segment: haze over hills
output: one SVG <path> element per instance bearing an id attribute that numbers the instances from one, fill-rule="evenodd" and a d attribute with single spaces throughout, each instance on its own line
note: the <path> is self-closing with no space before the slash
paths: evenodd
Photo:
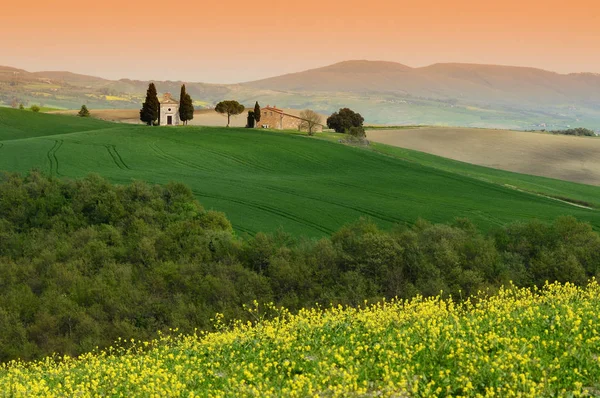
<path id="1" fill-rule="evenodd" d="M 270 104 L 292 108 L 312 108 L 323 113 L 330 113 L 345 105 L 361 112 L 369 123 L 386 124 L 427 124 L 514 128 L 561 128 L 575 125 L 600 130 L 600 75 L 591 73 L 561 74 L 534 68 L 453 63 L 414 68 L 398 63 L 378 61 L 346 61 L 321 68 L 245 83 L 225 85 L 198 83 L 186 83 L 188 90 L 196 101 L 197 107 L 209 107 L 223 99 L 235 99 L 250 105 L 256 100 L 265 105 Z M 143 100 L 148 81 L 122 79 L 117 81 L 65 72 L 30 72 L 8 67 L 0 67 L 0 101 L 6 105 L 16 101 L 65 108 L 77 108 L 84 103 L 93 108 L 138 108 Z M 157 90 L 178 93 L 181 82 L 157 82 Z"/>

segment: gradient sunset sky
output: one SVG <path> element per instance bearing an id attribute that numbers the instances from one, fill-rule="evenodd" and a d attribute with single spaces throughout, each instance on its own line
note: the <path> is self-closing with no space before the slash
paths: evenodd
<path id="1" fill-rule="evenodd" d="M 118 0 L 84 1 L 64 0 L 59 2 L 41 2 L 21 1 L 5 2 L 0 8 L 0 65 L 19 67 L 31 71 L 64 70 L 115 79 L 120 78 L 196 81 L 219 83 L 240 82 L 323 66 L 343 60 L 360 59 L 395 61 L 415 67 L 441 62 L 459 62 L 530 66 L 561 72 L 600 72 L 600 0 L 454 0 L 450 1 L 414 0 L 315 0 L 291 1 L 189 0 L 160 1 Z"/>

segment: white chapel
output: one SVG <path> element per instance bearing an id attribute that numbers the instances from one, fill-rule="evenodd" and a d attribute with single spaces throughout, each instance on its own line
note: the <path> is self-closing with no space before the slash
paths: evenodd
<path id="1" fill-rule="evenodd" d="M 171 93 L 165 93 L 160 101 L 160 115 L 159 120 L 161 126 L 178 125 L 180 124 L 179 109 L 179 101 L 173 99 Z"/>

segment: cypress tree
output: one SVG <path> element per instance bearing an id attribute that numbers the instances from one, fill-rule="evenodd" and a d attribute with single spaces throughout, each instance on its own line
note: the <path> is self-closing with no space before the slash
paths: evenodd
<path id="1" fill-rule="evenodd" d="M 140 111 L 140 120 L 151 126 L 154 122 L 158 120 L 160 111 L 160 104 L 158 100 L 156 87 L 155 87 L 154 83 L 150 83 L 147 92 L 146 99 Z"/>
<path id="2" fill-rule="evenodd" d="M 193 101 L 189 93 L 186 93 L 185 98 L 185 106 L 186 124 L 187 126 L 188 121 L 193 119 L 194 117 L 194 110 Z"/>
<path id="3" fill-rule="evenodd" d="M 179 113 L 180 119 L 186 126 L 188 121 L 193 119 L 194 113 L 193 101 L 190 95 L 187 93 L 185 85 L 182 85 L 180 96 L 180 100 Z"/>
<path id="4" fill-rule="evenodd" d="M 261 109 L 259 104 L 258 101 L 256 101 L 254 109 L 254 118 L 256 122 L 257 125 L 258 123 L 261 119 Z"/>
<path id="5" fill-rule="evenodd" d="M 248 111 L 247 122 L 246 128 L 254 128 L 255 126 L 255 118 L 254 111 Z"/>
<path id="6" fill-rule="evenodd" d="M 185 124 L 186 124 L 187 120 L 186 113 L 186 96 L 187 94 L 185 85 L 184 83 L 181 87 L 180 97 L 179 112 L 179 116 L 181 121 Z"/>

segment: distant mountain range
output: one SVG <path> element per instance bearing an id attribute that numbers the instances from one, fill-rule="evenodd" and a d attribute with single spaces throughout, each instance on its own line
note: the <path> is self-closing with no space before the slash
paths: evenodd
<path id="1" fill-rule="evenodd" d="M 474 64 L 437 64 L 420 68 L 412 68 L 398 63 L 375 61 L 347 61 L 325 67 L 241 84 L 223 84 L 185 83 L 198 107 L 211 107 L 221 99 L 235 99 L 250 106 L 257 100 L 263 105 L 274 105 L 291 108 L 312 108 L 320 112 L 329 113 L 346 106 L 363 114 L 370 124 L 428 124 L 515 128 L 561 128 L 575 125 L 600 130 L 600 75 L 591 73 L 561 74 L 533 68 Z M 51 107 L 76 108 L 85 103 L 91 108 L 138 108 L 143 100 L 148 82 L 125 79 L 116 81 L 66 72 L 30 72 L 8 67 L 0 67 L 0 102 L 7 106 L 13 102 L 36 103 Z M 169 91 L 177 95 L 182 82 L 156 82 L 159 92 Z"/>

